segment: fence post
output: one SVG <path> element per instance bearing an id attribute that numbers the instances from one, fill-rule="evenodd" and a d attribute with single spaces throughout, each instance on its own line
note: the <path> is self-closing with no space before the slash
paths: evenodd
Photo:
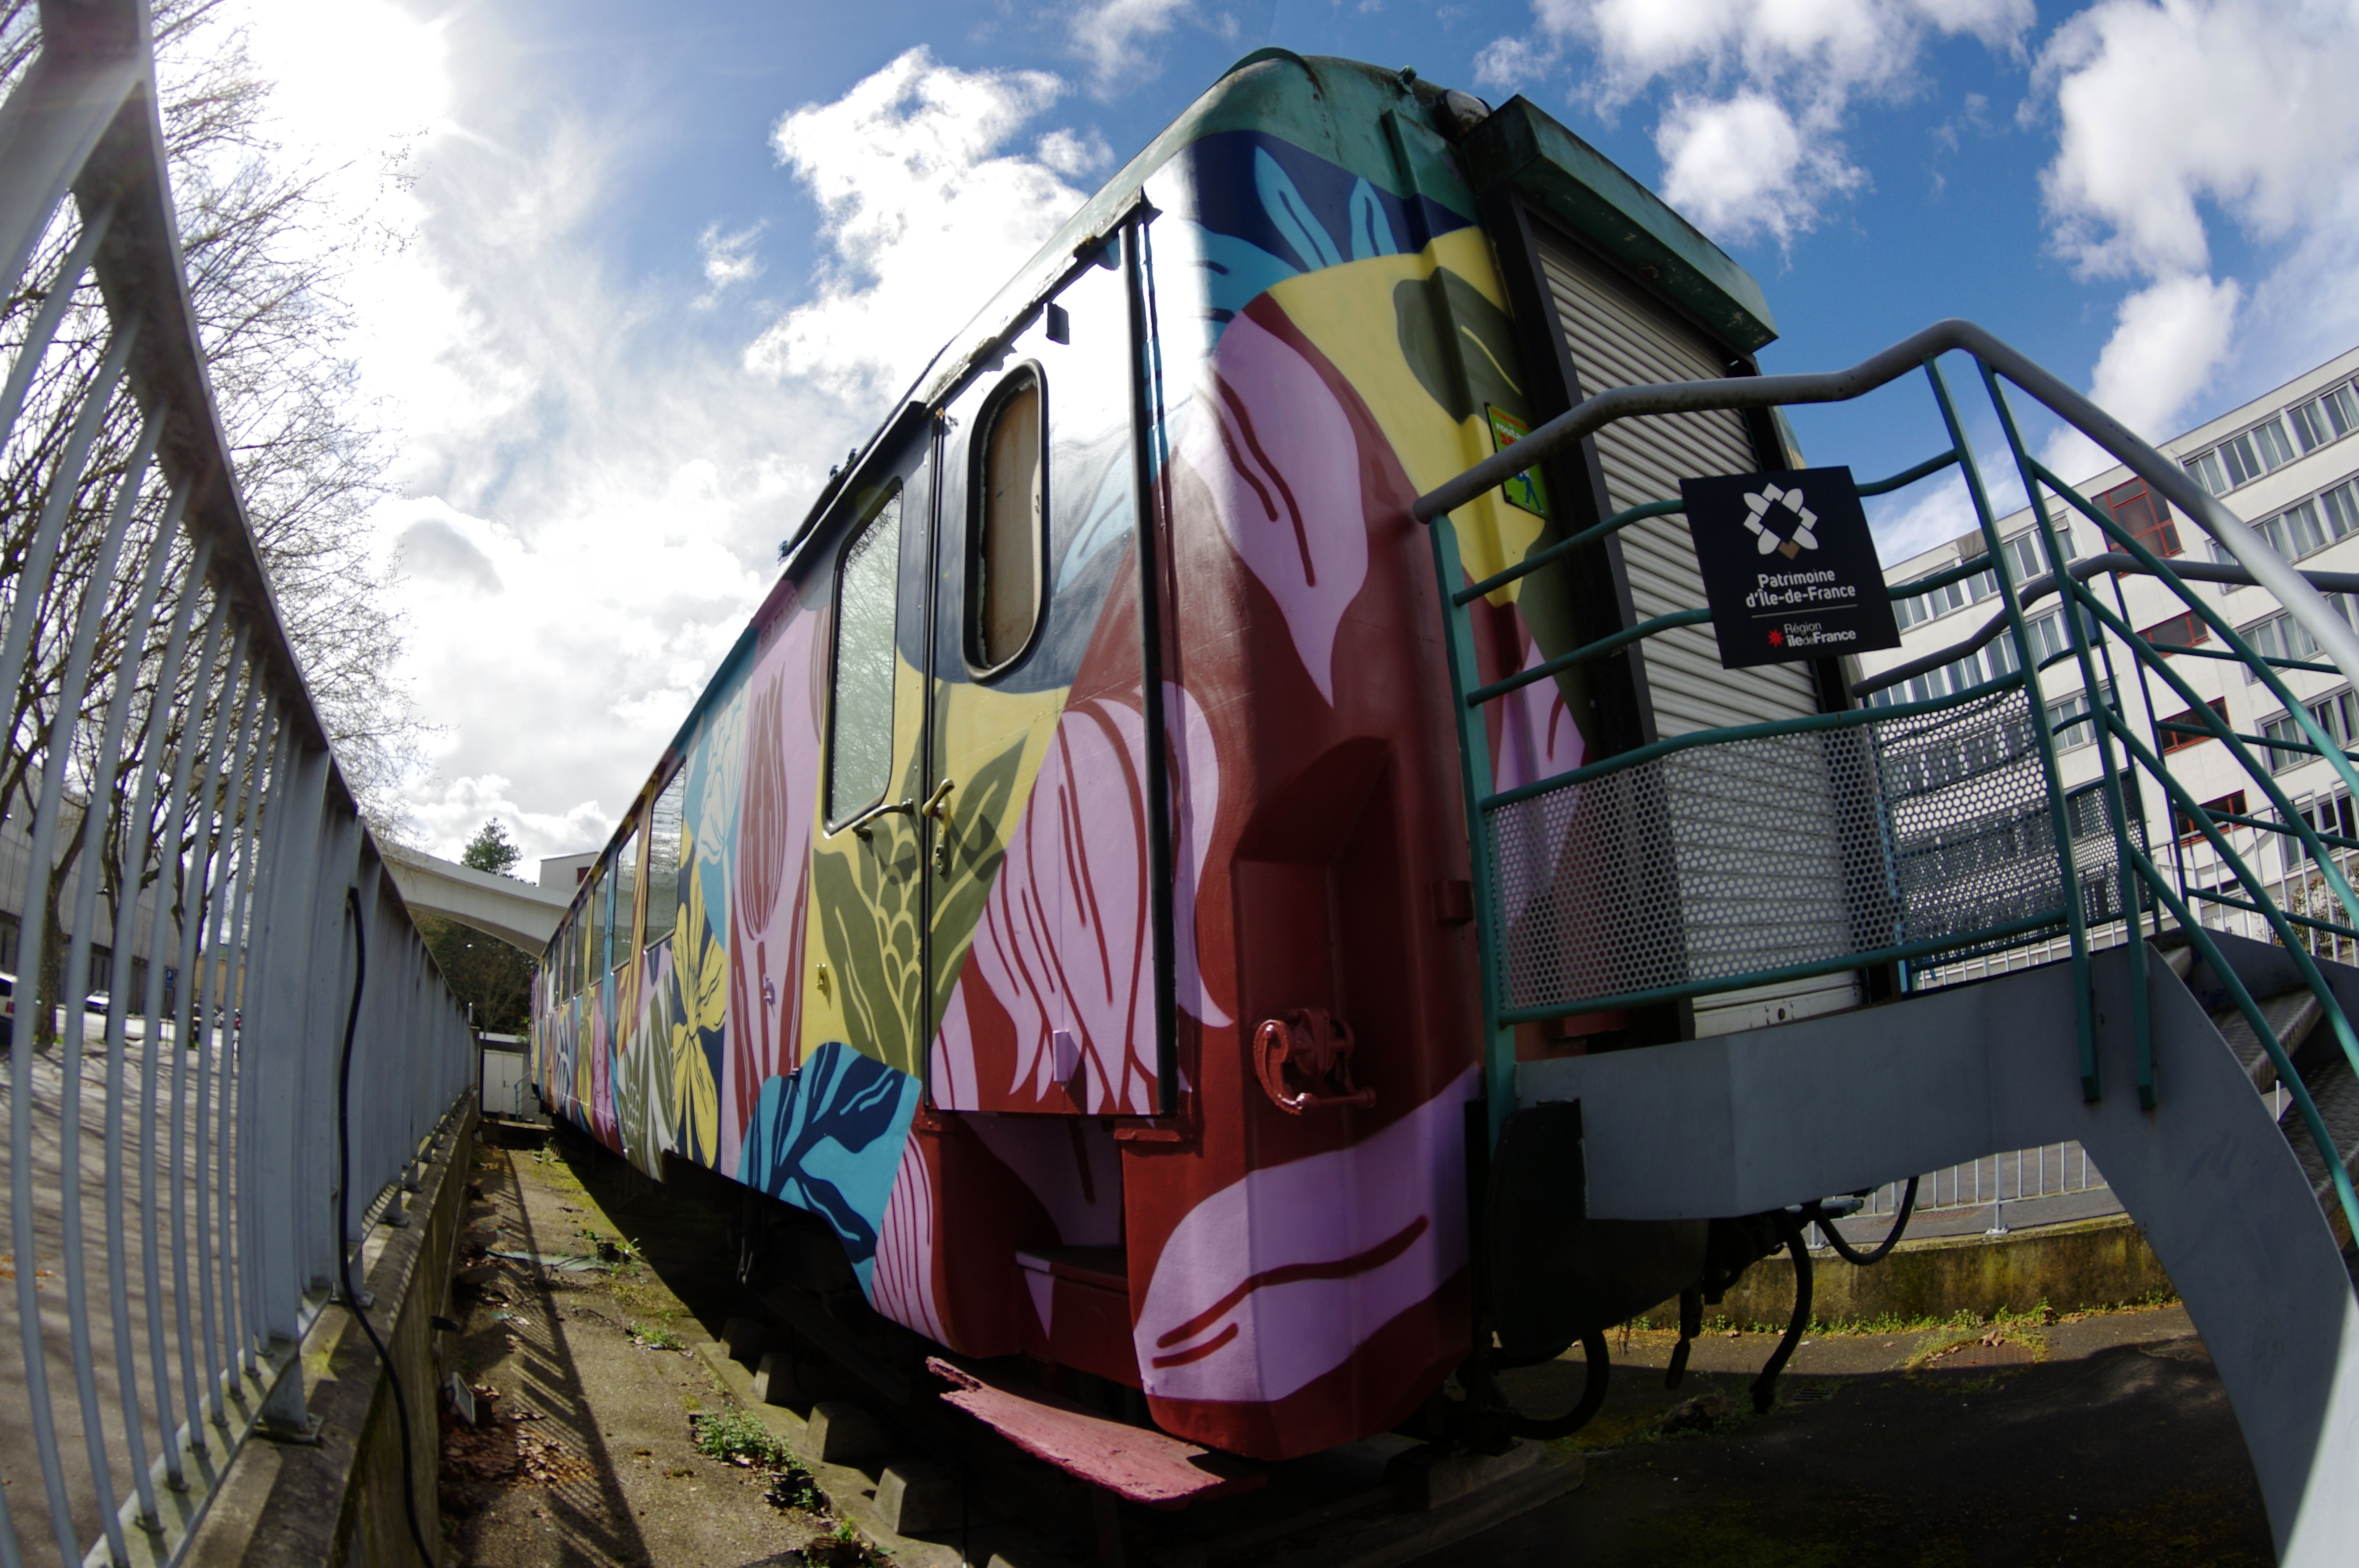
<path id="1" fill-rule="evenodd" d="M 307 1281 L 301 1271 L 299 1206 L 303 1197 L 295 1150 L 306 1111 L 301 1082 L 306 1003 L 313 961 L 310 908 L 318 873 L 329 762 L 326 752 L 296 750 L 288 766 L 279 840 L 283 860 L 273 876 L 263 924 L 261 978 L 249 1039 L 255 1065 L 254 1141 L 247 1174 L 254 1192 L 260 1315 L 264 1330 L 275 1341 L 291 1341 L 299 1332 L 299 1304 Z"/>

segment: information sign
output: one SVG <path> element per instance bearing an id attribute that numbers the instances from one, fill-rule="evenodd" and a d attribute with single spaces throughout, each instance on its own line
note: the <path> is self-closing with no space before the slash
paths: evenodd
<path id="1" fill-rule="evenodd" d="M 1898 646 L 1899 639 L 1884 576 L 1849 468 L 1830 468 L 1682 480 L 1681 492 L 1724 668 L 1738 668 Z"/>

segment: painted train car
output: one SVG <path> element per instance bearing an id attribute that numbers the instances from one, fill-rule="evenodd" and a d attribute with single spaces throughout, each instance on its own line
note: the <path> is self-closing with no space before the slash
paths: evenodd
<path id="1" fill-rule="evenodd" d="M 537 1002 L 532 1069 L 549 1104 L 650 1174 L 706 1166 L 828 1243 L 841 1285 L 919 1339 L 973 1357 L 1024 1357 L 1188 1440 L 1259 1459 L 1292 1456 L 1400 1425 L 1424 1408 L 1480 1341 L 1470 1246 L 1468 1140 L 1483 1042 L 1464 806 L 1433 555 L 1412 499 L 1587 394 L 1622 384 L 1745 373 L 1774 330 L 1755 280 L 1637 183 L 1526 102 L 1488 106 L 1389 70 L 1266 49 L 1240 63 L 1090 201 L 939 359 L 785 544 L 782 576 L 658 763 L 549 950 Z M 1832 668 L 1722 669 L 1707 628 L 1685 628 L 1492 706 L 1491 772 L 1502 789 L 1678 732 L 1841 706 Z M 1777 422 L 1729 412 L 1628 421 L 1456 514 L 1467 572 L 1477 578 L 1693 475 L 1793 466 Z M 1485 680 L 1704 597 L 1683 523 L 1654 518 L 1476 604 Z M 1527 1056 L 1708 1033 L 1850 1005 L 1862 981 L 1845 975 L 1698 1003 L 1519 1027 Z"/>

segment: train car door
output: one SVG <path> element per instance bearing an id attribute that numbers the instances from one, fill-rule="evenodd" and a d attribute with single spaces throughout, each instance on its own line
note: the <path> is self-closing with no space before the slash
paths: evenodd
<path id="1" fill-rule="evenodd" d="M 811 849 L 812 912 L 818 925 L 811 1012 L 822 1034 L 832 1032 L 831 1013 L 857 1054 L 914 1077 L 921 1073 L 927 1018 L 924 1001 L 925 836 L 920 810 L 930 788 L 925 746 L 927 611 L 933 562 L 936 434 L 931 420 L 915 416 L 896 422 L 845 490 L 826 526 L 828 566 L 813 586 L 829 593 L 825 649 L 814 670 L 822 681 L 820 831 Z M 757 845 L 746 854 L 745 835 L 787 837 L 786 791 L 769 802 L 758 775 L 749 779 L 740 821 L 740 861 L 756 867 L 782 858 Z M 745 742 L 750 756 L 779 749 L 756 720 Z"/>
<path id="2" fill-rule="evenodd" d="M 1147 744 L 1136 578 L 1131 325 L 1118 240 L 1092 254 L 945 404 L 933 622 L 930 751 L 935 762 L 921 806 L 930 839 L 930 988 L 937 1029 L 929 1089 L 942 1109 L 1142 1115 L 1156 1109 L 1158 1038 L 1146 806 L 1152 748 Z"/>

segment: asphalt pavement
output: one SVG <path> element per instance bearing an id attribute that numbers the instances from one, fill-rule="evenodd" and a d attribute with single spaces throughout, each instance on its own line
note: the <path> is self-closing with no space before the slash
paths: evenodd
<path id="1" fill-rule="evenodd" d="M 1572 1441 L 1589 1459 L 1583 1488 L 1423 1561 L 1430 1568 L 1835 1568 L 1854 1563 L 1905 1568 L 2066 1563 L 2098 1568 L 2263 1568 L 2275 1561 L 2259 1491 L 2223 1388 L 2184 1309 L 2175 1304 L 2024 1323 L 1817 1336 L 1797 1352 L 1768 1415 L 1753 1415 L 1748 1387 L 1777 1342 L 1775 1335 L 1710 1333 L 1697 1342 L 1682 1389 L 1662 1386 L 1674 1335 L 1638 1330 L 1609 1339 L 1616 1362 L 1606 1409 Z M 1518 1400 L 1537 1411 L 1569 1404 L 1587 1369 L 1578 1355 L 1516 1376 Z"/>

